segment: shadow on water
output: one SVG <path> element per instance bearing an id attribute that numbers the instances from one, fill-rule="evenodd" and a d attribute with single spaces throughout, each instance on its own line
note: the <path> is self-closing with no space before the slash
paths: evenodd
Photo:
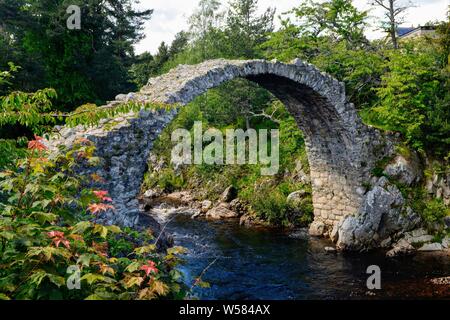
<path id="1" fill-rule="evenodd" d="M 200 220 L 192 220 L 189 216 L 179 215 L 169 223 L 166 230 L 174 235 L 175 243 L 190 250 L 184 257 L 185 262 L 180 268 L 189 286 L 215 258 L 219 258 L 204 275 L 203 280 L 211 283 L 211 288 L 196 288 L 194 294 L 200 299 L 223 299 L 228 300 L 243 299 L 294 300 L 309 299 L 364 299 L 433 297 L 450 298 L 450 286 L 435 288 L 429 282 L 429 278 L 448 276 L 450 272 L 450 259 L 424 255 L 400 259 L 385 259 L 383 253 L 357 254 L 326 253 L 323 247 L 331 245 L 326 240 L 314 239 L 307 241 L 289 238 L 285 233 L 273 231 L 249 229 L 238 225 L 236 221 L 225 221 L 215 222 Z M 369 265 L 379 265 L 382 273 L 382 289 L 372 293 L 366 288 L 366 281 L 369 276 L 366 271 Z"/>

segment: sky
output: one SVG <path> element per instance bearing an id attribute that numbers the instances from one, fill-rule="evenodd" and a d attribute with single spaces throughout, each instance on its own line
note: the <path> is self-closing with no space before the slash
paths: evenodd
<path id="1" fill-rule="evenodd" d="M 187 29 L 187 19 L 193 12 L 197 6 L 199 0 L 140 0 L 139 8 L 144 9 L 154 9 L 153 15 L 150 21 L 145 24 L 145 32 L 146 38 L 136 45 L 136 51 L 138 54 L 147 51 L 155 54 L 162 40 L 170 44 L 179 31 Z M 450 4 L 450 0 L 411 0 L 416 6 L 408 10 L 404 26 L 415 26 L 423 24 L 429 21 L 444 20 L 446 16 L 447 9 Z M 281 13 L 285 12 L 298 5 L 303 0 L 259 0 L 259 6 L 261 13 L 268 7 L 276 7 L 276 17 Z M 382 15 L 382 11 L 373 9 L 370 13 L 372 25 L 376 25 Z M 354 5 L 361 10 L 366 10 L 370 8 L 368 4 L 369 0 L 353 0 Z M 383 35 L 381 31 L 372 29 L 366 30 L 367 38 L 372 39 L 378 38 Z M 276 26 L 279 26 L 278 17 L 276 20 Z M 228 1 L 224 0 L 222 2 L 226 3 Z"/>

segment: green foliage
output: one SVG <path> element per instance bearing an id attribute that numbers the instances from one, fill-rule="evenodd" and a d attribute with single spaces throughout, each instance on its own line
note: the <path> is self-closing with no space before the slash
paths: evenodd
<path id="1" fill-rule="evenodd" d="M 23 141 L 9 140 L 0 139 L 0 171 L 10 167 L 13 164 L 20 158 L 24 157 L 27 151 L 23 147 Z"/>
<path id="2" fill-rule="evenodd" d="M 46 87 L 54 88 L 58 93 L 58 101 L 57 105 L 60 110 L 70 111 L 73 107 L 88 102 L 100 103 L 113 98 L 118 92 L 129 92 L 135 89 L 128 76 L 128 70 L 134 61 L 134 52 L 133 45 L 143 38 L 143 25 L 151 16 L 152 10 L 138 11 L 134 9 L 135 0 L 76 0 L 72 1 L 62 0 L 50 0 L 34 1 L 12 0 L 0 2 L 0 19 L 3 23 L 0 33 L 0 53 L 0 68 L 4 67 L 9 60 L 19 63 L 23 68 L 13 85 L 16 90 L 33 91 Z M 82 24 L 80 30 L 69 30 L 66 25 L 69 15 L 66 11 L 69 5 L 77 5 L 81 8 Z"/>
<path id="3" fill-rule="evenodd" d="M 444 203 L 442 199 L 433 199 L 428 201 L 427 202 L 426 200 L 424 209 L 422 215 L 426 222 L 430 223 L 437 222 L 441 222 L 444 217 L 450 216 L 450 208 L 444 204 Z"/>
<path id="4" fill-rule="evenodd" d="M 285 182 L 275 185 L 268 183 L 263 184 L 253 192 L 247 200 L 250 204 L 252 209 L 258 217 L 265 221 L 267 221 L 272 225 L 284 227 L 299 226 L 307 226 L 313 221 L 313 209 L 311 196 L 307 196 L 298 203 L 289 203 L 287 200 L 287 196 L 292 192 L 297 191 L 300 189 L 307 189 L 310 193 L 309 187 L 301 186 L 287 182 Z"/>
<path id="5" fill-rule="evenodd" d="M 43 89 L 33 93 L 13 92 L 6 96 L 0 98 L 1 115 L 0 118 L 0 126 L 18 124 L 25 126 L 36 132 L 42 131 L 43 127 L 51 124 L 55 124 L 57 118 L 51 113 L 52 107 L 52 100 L 57 97 L 55 90 L 51 89 Z"/>
<path id="6" fill-rule="evenodd" d="M 382 76 L 382 85 L 375 90 L 380 101 L 372 110 L 376 113 L 372 115 L 374 120 L 387 129 L 399 131 L 404 134 L 409 143 L 418 150 L 429 150 L 439 155 L 448 150 L 450 145 L 449 126 L 450 113 L 447 103 L 443 100 L 448 91 L 445 87 L 445 83 L 442 79 L 441 70 L 437 62 L 436 56 L 433 48 L 427 42 L 419 43 L 417 41 L 413 44 L 409 43 L 399 50 L 392 50 L 387 53 L 389 59 L 386 66 L 389 71 Z M 435 142 L 439 141 L 440 145 Z"/>
<path id="7" fill-rule="evenodd" d="M 89 141 L 79 141 L 73 149 L 55 154 L 47 154 L 45 146 L 38 137 L 29 143 L 29 149 L 25 158 L 18 160 L 17 167 L 0 173 L 0 186 L 3 196 L 0 203 L 1 212 L 0 218 L 0 292 L 2 299 L 138 299 L 175 298 L 183 296 L 184 292 L 175 274 L 169 272 L 178 261 L 177 256 L 171 251 L 165 256 L 157 252 L 153 235 L 134 232 L 126 232 L 115 226 L 105 226 L 96 222 L 96 212 L 112 208 L 103 202 L 108 200 L 104 191 L 94 191 L 82 188 L 88 177 L 77 177 L 76 168 L 80 162 L 89 161 L 94 150 Z M 69 267 L 78 269 L 82 287 L 77 290 L 70 290 L 66 284 L 71 282 L 71 275 Z"/>
<path id="8" fill-rule="evenodd" d="M 144 179 L 144 184 L 146 188 L 151 188 L 158 187 L 165 192 L 170 193 L 182 189 L 185 185 L 184 181 L 183 176 L 176 175 L 172 169 L 168 168 L 159 172 L 157 176 L 147 173 Z"/>
<path id="9" fill-rule="evenodd" d="M 228 55 L 238 58 L 250 59 L 258 56 L 258 48 L 262 43 L 266 41 L 268 34 L 273 31 L 274 27 L 273 22 L 275 9 L 268 8 L 261 16 L 257 16 L 258 4 L 258 0 L 232 0 L 228 3 L 230 7 L 227 16 L 226 26 L 225 27 L 226 41 L 228 45 Z"/>
<path id="10" fill-rule="evenodd" d="M 286 199 L 286 195 L 279 191 L 280 190 L 265 187 L 256 191 L 250 199 L 250 203 L 252 208 L 256 212 L 259 217 L 267 221 L 272 224 L 279 225 L 283 224 L 283 222 L 287 222 L 287 218 L 288 214 L 290 208 L 289 207 Z"/>

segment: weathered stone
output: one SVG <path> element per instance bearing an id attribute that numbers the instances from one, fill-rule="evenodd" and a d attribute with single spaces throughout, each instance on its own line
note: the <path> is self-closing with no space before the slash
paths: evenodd
<path id="1" fill-rule="evenodd" d="M 177 202 L 186 204 L 190 204 L 193 200 L 193 196 L 187 191 L 182 191 L 180 192 L 176 192 L 169 194 L 165 196 L 165 200 L 169 201 L 170 202 Z"/>
<path id="2" fill-rule="evenodd" d="M 236 198 L 230 202 L 230 209 L 237 213 L 239 217 L 247 213 L 247 207 L 240 199 Z"/>
<path id="3" fill-rule="evenodd" d="M 420 249 L 419 247 L 418 251 L 442 251 L 443 249 L 443 247 L 441 243 L 431 243 L 429 244 L 424 244 Z"/>
<path id="4" fill-rule="evenodd" d="M 162 192 L 161 190 L 157 189 L 150 189 L 146 191 L 143 196 L 146 198 L 150 198 L 151 199 L 161 196 Z"/>
<path id="5" fill-rule="evenodd" d="M 337 252 L 336 248 L 332 247 L 325 247 L 324 250 L 328 253 L 335 253 Z"/>
<path id="6" fill-rule="evenodd" d="M 444 223 L 447 228 L 450 228 L 450 216 L 448 216 L 444 218 Z"/>
<path id="7" fill-rule="evenodd" d="M 310 235 L 313 236 L 319 237 L 324 235 L 326 230 L 326 226 L 323 222 L 316 220 L 310 225 L 309 232 Z"/>
<path id="8" fill-rule="evenodd" d="M 349 216 L 339 223 L 339 239 L 337 244 L 339 248 L 346 250 L 364 250 L 379 246 L 382 241 L 397 233 L 412 230 L 420 221 L 420 217 L 410 209 L 406 208 L 404 213 L 402 209 L 404 200 L 399 190 L 394 186 L 386 184 L 385 180 L 381 179 L 380 183 L 367 193 L 362 206 L 359 212 L 356 216 Z"/>
<path id="9" fill-rule="evenodd" d="M 447 249 L 450 249 L 450 236 L 446 236 L 442 241 L 442 246 Z"/>
<path id="10" fill-rule="evenodd" d="M 428 234 L 427 231 L 422 228 L 421 228 L 405 233 L 405 234 L 404 238 L 410 243 L 414 245 L 415 244 L 425 243 L 428 242 L 432 241 L 434 237 Z"/>
<path id="11" fill-rule="evenodd" d="M 287 200 L 288 203 L 295 207 L 295 206 L 299 205 L 306 195 L 307 194 L 306 191 L 302 190 L 299 190 L 288 195 Z"/>
<path id="12" fill-rule="evenodd" d="M 240 217 L 240 222 L 239 222 L 241 226 L 250 227 L 265 227 L 269 226 L 268 222 L 262 220 L 253 214 L 249 213 L 247 213 Z"/>
<path id="13" fill-rule="evenodd" d="M 401 155 L 398 155 L 392 162 L 388 164 L 384 171 L 384 173 L 391 177 L 408 186 L 410 186 L 414 183 L 420 182 L 421 176 L 421 172 L 419 164 L 419 160 L 416 154 L 411 151 L 411 155 L 410 159 L 407 159 Z"/>
<path id="14" fill-rule="evenodd" d="M 391 245 L 392 241 L 392 239 L 393 238 L 389 237 L 387 238 L 380 243 L 380 247 L 383 248 L 387 248 Z"/>
<path id="15" fill-rule="evenodd" d="M 201 204 L 201 211 L 205 213 L 211 209 L 213 205 L 213 203 L 212 202 L 208 200 L 204 200 Z"/>
<path id="16" fill-rule="evenodd" d="M 220 199 L 221 202 L 230 202 L 235 199 L 237 195 L 237 191 L 235 187 L 233 186 L 229 186 L 229 187 L 225 189 L 223 193 L 221 194 Z"/>
<path id="17" fill-rule="evenodd" d="M 396 257 L 401 256 L 414 254 L 415 250 L 415 249 L 409 242 L 404 239 L 402 239 L 396 243 L 391 250 L 387 252 L 386 256 L 389 257 Z"/>
<path id="18" fill-rule="evenodd" d="M 338 241 L 339 237 L 339 224 L 335 224 L 330 234 L 330 238 L 335 244 Z"/>
<path id="19" fill-rule="evenodd" d="M 237 213 L 229 209 L 229 204 L 225 203 L 218 203 L 220 204 L 211 209 L 206 213 L 206 217 L 212 219 L 219 220 L 224 219 L 237 218 L 239 217 Z"/>
<path id="20" fill-rule="evenodd" d="M 305 169 L 301 161 L 297 159 L 296 163 L 295 172 L 294 170 L 293 180 L 298 183 L 309 184 L 311 183 L 311 179 L 310 175 L 306 173 Z"/>

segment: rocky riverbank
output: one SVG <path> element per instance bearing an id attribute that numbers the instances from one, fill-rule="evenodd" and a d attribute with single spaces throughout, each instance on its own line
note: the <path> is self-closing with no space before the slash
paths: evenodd
<path id="1" fill-rule="evenodd" d="M 142 208 L 149 213 L 148 219 L 156 218 L 162 224 L 169 222 L 169 218 L 177 214 L 187 215 L 194 219 L 221 220 L 234 220 L 241 225 L 252 228 L 275 228 L 268 223 L 258 218 L 247 205 L 237 198 L 237 190 L 230 186 L 222 194 L 216 202 L 208 200 L 199 201 L 188 191 L 175 192 L 167 194 L 157 189 L 147 190 L 141 197 Z M 420 253 L 431 253 L 450 257 L 450 236 L 440 237 L 431 234 L 424 228 L 420 227 L 420 218 L 414 214 L 404 217 L 397 212 L 397 217 L 389 219 L 378 217 L 378 224 L 375 229 L 373 222 L 364 220 L 362 226 L 367 229 L 363 238 L 360 234 L 358 239 L 367 239 L 367 241 L 375 241 L 382 239 L 376 248 L 386 253 L 386 257 L 391 258 L 403 256 L 408 256 Z M 294 226 L 285 229 L 291 238 L 307 240 L 312 236 L 321 236 L 322 232 L 311 231 L 315 228 L 314 224 L 308 228 L 298 228 Z M 336 244 L 323 247 L 328 253 L 339 251 L 349 251 L 349 247 L 341 245 L 346 241 L 340 234 L 335 237 L 331 236 L 331 240 Z M 299 201 L 302 196 L 302 191 L 291 193 L 288 198 L 291 202 Z M 367 210 L 368 218 L 372 221 L 377 220 L 377 208 L 372 206 L 372 211 Z M 335 230 L 341 233 L 345 225 L 339 224 Z M 410 231 L 405 231 L 407 222 L 418 228 L 409 227 Z M 388 237 L 380 237 L 375 230 L 383 235 L 383 227 Z M 368 247 L 361 247 L 357 250 L 350 251 L 369 251 Z M 383 199 L 391 199 L 384 194 Z M 446 225 L 447 231 L 450 226 Z M 375 193 L 379 191 L 376 187 Z M 395 230 L 396 234 L 391 235 Z"/>

